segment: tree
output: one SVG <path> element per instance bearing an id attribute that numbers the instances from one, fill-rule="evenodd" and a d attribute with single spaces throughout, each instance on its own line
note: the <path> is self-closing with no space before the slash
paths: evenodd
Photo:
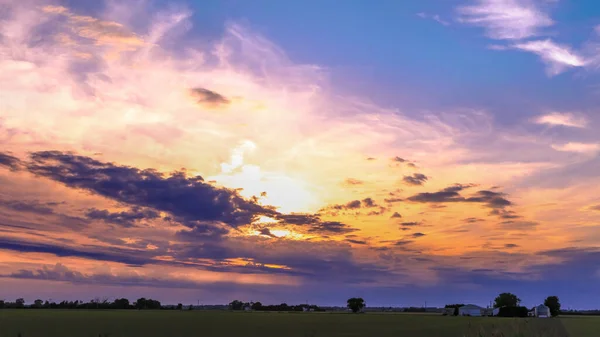
<path id="1" fill-rule="evenodd" d="M 111 306 L 112 308 L 117 309 L 129 309 L 130 304 L 128 299 L 124 298 L 118 298 L 120 299 L 115 299 Z"/>
<path id="2" fill-rule="evenodd" d="M 24 299 L 22 298 L 18 298 L 15 302 L 15 307 L 18 308 L 23 308 L 25 303 Z"/>
<path id="3" fill-rule="evenodd" d="M 261 310 L 262 306 L 261 302 L 256 302 L 252 304 L 251 307 L 252 310 Z"/>
<path id="4" fill-rule="evenodd" d="M 549 296 L 544 300 L 544 305 L 548 307 L 550 310 L 551 316 L 554 317 L 558 316 L 560 312 L 561 306 L 559 299 L 557 296 Z"/>
<path id="5" fill-rule="evenodd" d="M 238 300 L 235 300 L 230 303 L 229 304 L 229 308 L 232 310 L 242 310 L 243 308 L 244 303 Z"/>
<path id="6" fill-rule="evenodd" d="M 5 306 L 5 301 L 4 300 L 0 300 L 0 309 L 3 309 Z"/>
<path id="7" fill-rule="evenodd" d="M 517 307 L 521 301 L 517 296 L 511 293 L 502 293 L 494 299 L 494 308 L 507 307 Z"/>
<path id="8" fill-rule="evenodd" d="M 40 299 L 36 299 L 34 302 L 34 307 L 37 308 L 41 308 L 43 304 L 43 301 Z"/>
<path id="9" fill-rule="evenodd" d="M 178 303 L 177 308 L 177 310 L 182 310 L 183 306 L 182 303 Z"/>
<path id="10" fill-rule="evenodd" d="M 360 298 L 351 298 L 347 300 L 347 307 L 353 311 L 355 313 L 356 313 L 362 310 L 366 305 L 364 299 Z"/>

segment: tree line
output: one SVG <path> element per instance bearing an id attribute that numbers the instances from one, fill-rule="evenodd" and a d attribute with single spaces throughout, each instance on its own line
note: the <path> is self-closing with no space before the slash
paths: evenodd
<path id="1" fill-rule="evenodd" d="M 37 299 L 30 305 L 25 305 L 25 301 L 23 298 L 19 298 L 12 302 L 0 300 L 0 309 L 23 309 L 27 308 L 32 309 L 136 309 L 140 310 L 145 309 L 162 309 L 163 307 L 159 301 L 148 298 L 140 298 L 131 304 L 127 298 L 118 298 L 111 302 L 107 299 L 93 299 L 87 302 L 77 300 L 75 301 L 62 301 L 58 303 Z"/>
<path id="2" fill-rule="evenodd" d="M 264 305 L 260 302 L 245 302 L 238 300 L 234 300 L 227 305 L 230 310 L 243 310 L 266 311 L 325 311 L 316 305 L 303 304 L 293 305 L 289 305 L 286 303 L 275 305 Z"/>

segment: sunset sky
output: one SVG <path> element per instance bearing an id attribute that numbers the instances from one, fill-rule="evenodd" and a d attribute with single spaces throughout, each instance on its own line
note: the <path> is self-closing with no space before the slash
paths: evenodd
<path id="1" fill-rule="evenodd" d="M 597 308 L 600 293 L 600 8 L 595 1 L 564 0 L 332 1 L 225 0 L 169 1 L 75 1 L 0 0 L 0 299 L 88 300 L 94 297 L 151 297 L 166 303 L 228 303 L 232 300 L 343 305 L 348 297 L 361 296 L 371 306 L 441 306 L 448 303 L 473 303 L 485 306 L 500 292 L 515 292 L 528 307 L 541 303 L 546 296 L 558 295 L 564 308 Z"/>

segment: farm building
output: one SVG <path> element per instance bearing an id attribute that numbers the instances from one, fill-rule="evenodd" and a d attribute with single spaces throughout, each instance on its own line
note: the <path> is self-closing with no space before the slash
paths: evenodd
<path id="1" fill-rule="evenodd" d="M 482 310 L 485 309 L 476 305 L 471 304 L 467 305 L 466 305 L 459 308 L 459 316 L 481 316 L 482 314 Z"/>
<path id="2" fill-rule="evenodd" d="M 542 304 L 537 306 L 536 306 L 534 310 L 535 312 L 535 317 L 543 317 L 545 318 L 550 317 L 550 311 L 549 307 Z"/>

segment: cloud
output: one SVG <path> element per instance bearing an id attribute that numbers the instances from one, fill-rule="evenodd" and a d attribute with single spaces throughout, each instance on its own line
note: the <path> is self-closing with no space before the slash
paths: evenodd
<path id="1" fill-rule="evenodd" d="M 362 200 L 354 200 L 349 202 L 345 204 L 337 204 L 331 205 L 323 209 L 323 211 L 330 210 L 351 210 L 363 208 L 368 208 L 379 207 L 379 205 L 371 198 L 369 197 Z"/>
<path id="2" fill-rule="evenodd" d="M 511 243 L 508 243 L 503 245 L 505 246 L 503 247 L 508 248 L 518 248 L 519 246 L 519 245 Z"/>
<path id="3" fill-rule="evenodd" d="M 393 161 L 402 163 L 407 162 L 407 160 L 398 156 L 395 157 L 391 159 L 393 160 Z"/>
<path id="4" fill-rule="evenodd" d="M 206 183 L 201 176 L 188 177 L 182 172 L 176 172 L 166 176 L 154 170 L 141 170 L 136 168 L 101 162 L 88 157 L 54 151 L 34 152 L 27 167 L 30 172 L 64 184 L 69 187 L 87 190 L 120 202 L 139 207 L 147 207 L 170 213 L 177 218 L 192 222 L 197 221 L 219 221 L 235 227 L 252 223 L 257 216 L 277 213 L 275 211 L 240 197 L 235 191 L 223 188 L 218 188 Z"/>
<path id="5" fill-rule="evenodd" d="M 7 208 L 19 212 L 33 213 L 43 215 L 49 215 L 55 213 L 48 203 L 44 204 L 37 201 L 10 200 L 0 200 L 0 207 Z"/>
<path id="6" fill-rule="evenodd" d="M 394 243 L 395 246 L 403 246 L 408 245 L 414 242 L 415 241 L 409 240 L 399 240 Z"/>
<path id="7" fill-rule="evenodd" d="M 598 152 L 600 149 L 600 144 L 596 143 L 587 143 L 573 142 L 569 142 L 561 145 L 552 145 L 552 148 L 557 151 L 566 152 L 572 152 L 586 154 L 592 154 Z"/>
<path id="8" fill-rule="evenodd" d="M 392 216 L 389 218 L 400 218 L 403 216 L 397 212 L 394 212 Z"/>
<path id="9" fill-rule="evenodd" d="M 367 243 L 367 242 L 363 240 L 347 239 L 345 241 L 353 244 L 362 245 L 366 245 Z"/>
<path id="10" fill-rule="evenodd" d="M 101 210 L 94 208 L 90 208 L 86 214 L 87 218 L 95 220 L 102 220 L 106 222 L 115 224 L 126 227 L 134 227 L 136 222 L 143 220 L 151 220 L 156 219 L 160 217 L 159 213 L 153 210 L 149 209 L 143 209 L 139 207 L 135 207 L 128 211 L 116 212 L 110 212 L 107 210 Z"/>
<path id="11" fill-rule="evenodd" d="M 17 158 L 11 155 L 6 153 L 0 152 L 0 166 L 4 166 L 12 170 L 16 170 L 19 168 L 20 164 L 20 160 Z"/>
<path id="12" fill-rule="evenodd" d="M 25 253 L 47 253 L 55 255 L 58 257 L 79 257 L 93 260 L 117 262 L 129 265 L 143 265 L 151 262 L 151 258 L 146 251 L 139 250 L 118 248 L 116 247 L 98 247 L 90 246 L 77 248 L 67 246 L 63 244 L 55 244 L 35 242 L 23 240 L 0 237 L 0 249 L 10 250 Z"/>
<path id="13" fill-rule="evenodd" d="M 555 43 L 551 40 L 548 39 L 544 40 L 540 40 L 524 42 L 512 45 L 512 47 L 521 50 L 537 54 L 547 66 L 547 73 L 551 76 L 559 74 L 569 68 L 576 67 L 582 67 L 586 65 L 585 59 L 573 52 L 569 47 Z"/>
<path id="14" fill-rule="evenodd" d="M 416 15 L 424 19 L 431 19 L 445 26 L 451 25 L 450 24 L 450 23 L 444 20 L 437 14 L 430 15 L 422 12 L 420 12 L 416 14 Z"/>
<path id="15" fill-rule="evenodd" d="M 528 230 L 535 229 L 539 224 L 539 223 L 531 221 L 519 221 L 509 220 L 500 223 L 499 228 L 506 230 Z"/>
<path id="16" fill-rule="evenodd" d="M 548 114 L 538 116 L 532 120 L 537 124 L 544 124 L 552 126 L 565 126 L 579 128 L 585 128 L 588 123 L 587 119 L 583 117 L 579 117 L 572 113 L 553 112 Z"/>
<path id="17" fill-rule="evenodd" d="M 217 107 L 229 104 L 231 102 L 227 98 L 213 91 L 203 88 L 195 88 L 190 90 L 194 98 L 196 98 L 199 104 L 205 104 L 213 107 Z"/>
<path id="18" fill-rule="evenodd" d="M 347 185 L 360 185 L 364 184 L 364 181 L 357 179 L 352 178 L 348 178 L 343 182 Z"/>
<path id="19" fill-rule="evenodd" d="M 410 201 L 422 203 L 450 203 L 454 202 L 477 203 L 481 203 L 490 208 L 504 208 L 513 204 L 503 196 L 506 194 L 487 190 L 482 190 L 475 192 L 471 197 L 463 197 L 459 192 L 466 188 L 473 187 L 469 185 L 454 185 L 437 192 L 426 192 L 417 194 L 410 197 L 407 199 Z"/>
<path id="20" fill-rule="evenodd" d="M 411 237 L 415 238 L 419 238 L 425 236 L 426 236 L 426 234 L 418 232 L 411 234 Z"/>
<path id="21" fill-rule="evenodd" d="M 464 23 L 482 27 L 486 30 L 486 35 L 494 39 L 522 39 L 538 35 L 541 29 L 550 26 L 554 24 L 553 20 L 545 13 L 540 9 L 535 6 L 534 2 L 527 0 L 478 0 L 475 5 L 465 6 L 458 8 L 459 17 L 458 20 Z"/>
<path id="22" fill-rule="evenodd" d="M 334 221 L 325 221 L 311 226 L 308 230 L 309 233 L 313 233 L 326 234 L 330 233 L 335 234 L 342 234 L 354 232 L 359 230 L 351 227 L 346 224 L 340 222 Z"/>
<path id="23" fill-rule="evenodd" d="M 419 222 L 403 222 L 399 225 L 402 227 L 414 227 L 419 226 L 423 223 Z"/>
<path id="24" fill-rule="evenodd" d="M 415 173 L 411 176 L 404 176 L 403 179 L 404 182 L 410 185 L 416 185 L 420 186 L 424 184 L 428 179 L 428 177 L 423 174 L 419 173 Z"/>
<path id="25" fill-rule="evenodd" d="M 68 8 L 60 6 L 46 6 L 41 9 L 45 12 L 54 15 L 60 15 L 66 17 L 71 25 L 72 31 L 76 36 L 84 39 L 91 40 L 98 45 L 115 45 L 123 47 L 131 47 L 124 50 L 132 50 L 145 44 L 144 40 L 129 30 L 122 24 L 115 22 L 102 20 L 89 16 L 78 15 L 71 12 Z M 69 43 L 73 43 L 69 37 Z"/>
<path id="26" fill-rule="evenodd" d="M 595 211 L 600 211 L 600 205 L 594 205 L 596 206 L 592 206 L 588 209 Z"/>

